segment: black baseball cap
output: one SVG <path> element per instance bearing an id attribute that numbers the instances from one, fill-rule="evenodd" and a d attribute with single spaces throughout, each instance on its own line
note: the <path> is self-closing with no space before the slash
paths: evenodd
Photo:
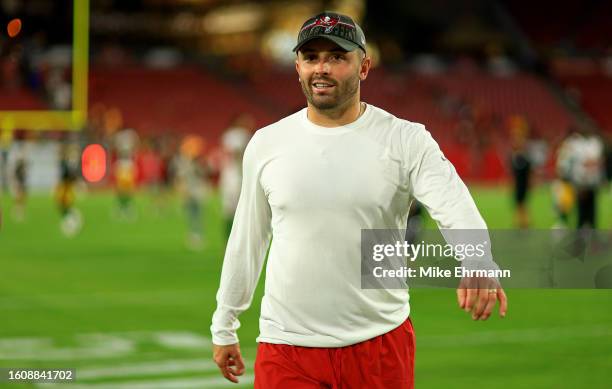
<path id="1" fill-rule="evenodd" d="M 297 52 L 305 43 L 318 38 L 324 38 L 332 41 L 346 51 L 352 51 L 358 48 L 366 52 L 366 43 L 365 36 L 360 26 L 355 23 L 352 18 L 346 15 L 326 11 L 308 19 L 302 26 L 298 35 L 297 44 L 292 51 Z"/>

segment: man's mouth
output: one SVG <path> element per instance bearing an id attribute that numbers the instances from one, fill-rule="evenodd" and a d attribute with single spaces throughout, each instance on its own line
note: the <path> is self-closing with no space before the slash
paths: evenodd
<path id="1" fill-rule="evenodd" d="M 325 82 L 314 82 L 313 84 L 312 82 L 313 90 L 316 92 L 322 92 L 327 91 L 334 87 L 335 85 L 331 83 Z"/>

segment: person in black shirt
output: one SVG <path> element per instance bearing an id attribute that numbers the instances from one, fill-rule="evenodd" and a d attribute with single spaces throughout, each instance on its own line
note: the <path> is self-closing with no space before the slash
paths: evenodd
<path id="1" fill-rule="evenodd" d="M 532 168 L 532 164 L 526 146 L 526 140 L 523 136 L 518 136 L 514 139 L 513 150 L 510 162 L 512 173 L 514 188 L 514 199 L 516 210 L 516 222 L 519 228 L 523 229 L 529 227 L 529 216 L 526 204 L 530 185 L 530 179 Z"/>

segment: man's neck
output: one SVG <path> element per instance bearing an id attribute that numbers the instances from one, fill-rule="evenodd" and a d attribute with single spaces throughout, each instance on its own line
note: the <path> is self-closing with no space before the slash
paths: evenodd
<path id="1" fill-rule="evenodd" d="M 309 104 L 307 108 L 307 118 L 314 124 L 324 127 L 336 127 L 350 124 L 359 118 L 365 108 L 365 103 L 362 103 L 357 99 L 345 107 L 334 110 L 320 110 Z"/>

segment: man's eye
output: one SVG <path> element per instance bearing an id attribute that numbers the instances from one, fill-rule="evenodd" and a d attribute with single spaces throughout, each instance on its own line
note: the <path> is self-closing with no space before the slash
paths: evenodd
<path id="1" fill-rule="evenodd" d="M 340 54 L 333 54 L 331 58 L 336 61 L 344 59 L 344 56 Z"/>

